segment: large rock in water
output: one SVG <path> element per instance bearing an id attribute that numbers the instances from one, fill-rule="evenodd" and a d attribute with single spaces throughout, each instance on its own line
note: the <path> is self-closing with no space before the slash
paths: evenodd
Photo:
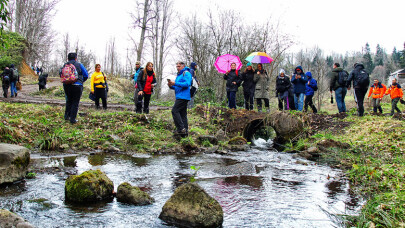
<path id="1" fill-rule="evenodd" d="M 0 210 L 0 227 L 3 228 L 34 228 L 34 226 L 33 226 L 27 222 L 21 217 L 7 210 L 1 209 Z"/>
<path id="2" fill-rule="evenodd" d="M 298 117 L 293 115 L 288 112 L 286 112 L 276 111 L 270 115 L 270 125 L 273 127 L 277 134 L 277 137 L 275 141 L 279 143 L 284 143 L 289 141 L 294 138 L 301 133 L 304 129 L 304 125 L 302 120 Z"/>
<path id="3" fill-rule="evenodd" d="M 147 205 L 151 204 L 156 201 L 147 193 L 141 190 L 138 187 L 134 186 L 130 186 L 132 185 L 126 182 L 125 182 L 121 184 L 120 184 L 117 190 L 117 200 L 120 202 L 128 203 L 141 206 L 143 205 Z"/>
<path id="4" fill-rule="evenodd" d="M 167 201 L 163 207 L 159 218 L 168 223 L 181 227 L 220 227 L 223 222 L 223 210 L 219 203 L 205 192 L 200 186 L 194 183 L 188 183 L 182 185 L 176 189 L 171 198 Z"/>
<path id="5" fill-rule="evenodd" d="M 76 202 L 93 202 L 108 199 L 113 197 L 113 191 L 114 187 L 113 183 L 104 173 L 99 170 L 90 170 L 82 173 L 83 174 L 69 176 L 65 183 L 65 196 L 66 200 Z"/>
<path id="6" fill-rule="evenodd" d="M 0 144 L 0 184 L 7 183 L 11 183 L 18 180 L 22 179 L 25 177 L 30 160 L 30 153 L 28 149 L 24 147 L 16 145 L 8 144 Z"/>

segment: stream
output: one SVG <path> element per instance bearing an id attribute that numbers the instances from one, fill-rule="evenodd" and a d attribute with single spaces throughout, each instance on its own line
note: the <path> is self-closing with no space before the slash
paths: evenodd
<path id="1" fill-rule="evenodd" d="M 278 152 L 271 148 L 271 142 L 260 139 L 255 141 L 256 145 L 246 152 L 231 152 L 225 155 L 213 154 L 181 155 L 157 155 L 137 154 L 133 155 L 113 154 L 43 156 L 39 154 L 31 154 L 31 161 L 33 170 L 43 169 L 48 171 L 37 173 L 36 179 L 28 179 L 12 185 L 0 186 L 0 207 L 13 211 L 21 216 L 37 227 L 170 227 L 158 218 L 164 204 L 170 197 L 176 188 L 189 180 L 194 171 L 189 166 L 201 167 L 196 176 L 196 182 L 221 204 L 224 212 L 224 220 L 223 227 L 337 227 L 341 226 L 331 214 L 355 214 L 361 203 L 358 198 L 351 193 L 348 183 L 343 177 L 342 171 L 297 158 L 293 158 L 292 154 Z M 109 202 L 104 202 L 83 206 L 74 205 L 64 202 L 64 184 L 68 175 L 81 173 L 90 169 L 101 169 L 114 183 L 115 192 L 120 183 L 128 182 L 139 187 L 155 198 L 156 202 L 148 206 L 133 206 L 118 202 L 114 199 Z M 242 163 L 253 164 L 256 170 L 252 173 L 222 174 L 215 171 L 224 167 Z"/>

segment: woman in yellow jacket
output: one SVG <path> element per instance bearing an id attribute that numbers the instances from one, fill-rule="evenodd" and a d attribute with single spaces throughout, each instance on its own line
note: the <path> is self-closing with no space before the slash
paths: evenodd
<path id="1" fill-rule="evenodd" d="M 107 93 L 106 89 L 107 85 L 106 82 L 106 78 L 103 72 L 101 72 L 101 65 L 96 63 L 95 67 L 95 71 L 91 76 L 91 93 L 95 94 L 95 101 L 96 109 L 99 109 L 100 103 L 99 105 L 99 100 L 101 97 L 103 108 L 103 109 L 107 109 Z"/>

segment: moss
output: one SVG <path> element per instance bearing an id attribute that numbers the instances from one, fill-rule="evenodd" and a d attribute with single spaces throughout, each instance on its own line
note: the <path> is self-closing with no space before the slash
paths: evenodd
<path id="1" fill-rule="evenodd" d="M 18 157 L 12 161 L 12 164 L 16 166 L 18 168 L 24 168 L 28 167 L 30 160 L 30 156 L 29 152 L 26 152 L 22 157 Z"/>
<path id="2" fill-rule="evenodd" d="M 112 182 L 104 173 L 99 170 L 89 170 L 79 175 L 75 175 L 71 176 L 66 180 L 65 185 L 65 196 L 67 200 L 79 202 L 90 201 L 95 201 L 104 199 L 112 196 L 113 186 Z"/>
<path id="3" fill-rule="evenodd" d="M 247 144 L 247 140 L 244 138 L 240 136 L 236 136 L 238 137 L 235 137 L 229 140 L 228 144 L 233 145 L 240 145 Z"/>

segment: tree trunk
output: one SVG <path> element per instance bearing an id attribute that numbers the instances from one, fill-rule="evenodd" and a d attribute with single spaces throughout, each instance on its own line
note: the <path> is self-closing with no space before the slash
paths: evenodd
<path id="1" fill-rule="evenodd" d="M 137 52 L 137 61 L 141 61 L 141 60 L 143 49 L 145 39 L 145 35 L 147 24 L 147 16 L 149 9 L 149 0 L 145 0 L 144 5 L 144 15 L 142 20 L 141 33 L 140 40 Z"/>

